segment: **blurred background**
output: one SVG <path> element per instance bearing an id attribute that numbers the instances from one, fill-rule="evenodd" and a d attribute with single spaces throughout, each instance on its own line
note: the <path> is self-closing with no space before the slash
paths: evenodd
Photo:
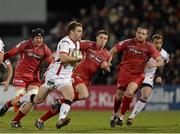
<path id="1" fill-rule="evenodd" d="M 21 41 L 30 38 L 32 29 L 38 27 L 42 28 L 46 31 L 45 41 L 52 50 L 55 51 L 57 43 L 62 37 L 66 35 L 66 27 L 69 21 L 76 20 L 82 23 L 84 28 L 84 35 L 83 39 L 95 40 L 95 32 L 101 29 L 107 29 L 109 32 L 109 40 L 107 46 L 108 51 L 114 44 L 124 39 L 133 37 L 136 29 L 139 25 L 146 23 L 149 25 L 150 31 L 149 41 L 152 35 L 158 33 L 163 35 L 163 47 L 170 55 L 171 59 L 170 68 L 166 71 L 161 70 L 163 73 L 163 85 L 167 84 L 171 86 L 180 84 L 180 20 L 180 0 L 107 0 L 88 0 L 80 1 L 66 0 L 61 3 L 61 1 L 55 0 L 0 0 L 0 35 L 6 46 L 5 50 L 7 51 Z M 98 72 L 92 81 L 93 85 L 116 85 L 116 69 L 122 55 L 119 55 L 113 60 L 112 73 L 107 73 L 103 77 L 101 71 Z M 1 67 L 0 81 L 6 77 L 3 69 Z M 14 68 L 16 64 L 17 57 L 11 59 Z M 44 72 L 46 68 L 45 64 L 42 68 L 42 72 Z M 179 93 L 180 98 L 180 91 L 175 89 L 174 93 Z M 173 87 L 168 87 L 168 89 L 175 88 Z"/>

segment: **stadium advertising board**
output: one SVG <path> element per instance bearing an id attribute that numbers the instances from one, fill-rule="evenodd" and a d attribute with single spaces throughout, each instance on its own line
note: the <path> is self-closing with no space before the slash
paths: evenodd
<path id="1" fill-rule="evenodd" d="M 146 106 L 145 109 L 150 111 L 155 110 L 163 111 L 170 110 L 180 110 L 180 86 L 176 86 L 166 85 L 166 86 L 154 88 L 153 93 L 150 97 Z M 116 86 L 91 86 L 90 89 L 90 97 L 85 101 L 80 101 L 73 104 L 72 107 L 75 110 L 81 110 L 85 109 L 90 110 L 112 110 L 113 106 L 114 96 L 115 96 Z M 49 94 L 46 100 L 42 103 L 35 106 L 35 109 L 39 110 L 48 109 L 54 99 L 57 99 L 61 97 L 56 91 L 54 91 Z M 15 91 L 11 85 L 9 89 L 7 92 L 3 92 L 3 88 L 4 87 L 0 86 L 0 95 L 1 93 L 0 101 L 0 105 L 1 107 L 4 103 L 15 95 Z M 131 104 L 131 110 L 134 105 L 137 99 L 138 98 L 134 98 L 133 102 Z"/>

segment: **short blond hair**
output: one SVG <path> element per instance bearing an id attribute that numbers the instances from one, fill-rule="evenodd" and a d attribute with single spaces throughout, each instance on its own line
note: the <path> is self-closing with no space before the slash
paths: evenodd
<path id="1" fill-rule="evenodd" d="M 76 21 L 71 21 L 68 25 L 67 31 L 68 33 L 69 34 L 71 30 L 75 30 L 76 27 L 82 27 L 82 24 Z"/>

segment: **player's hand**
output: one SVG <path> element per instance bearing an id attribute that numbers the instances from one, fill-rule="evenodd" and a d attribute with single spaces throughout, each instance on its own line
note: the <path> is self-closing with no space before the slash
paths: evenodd
<path id="1" fill-rule="evenodd" d="M 4 81 L 0 83 L 4 86 L 4 92 L 6 92 L 8 90 L 9 84 L 7 81 Z"/>
<path id="2" fill-rule="evenodd" d="M 156 83 L 161 84 L 162 82 L 162 77 L 158 76 L 160 77 L 157 77 L 155 81 Z"/>
<path id="3" fill-rule="evenodd" d="M 157 62 L 153 59 L 152 58 L 148 60 L 150 61 L 147 62 L 147 67 L 149 68 L 153 68 L 157 67 Z"/>
<path id="4" fill-rule="evenodd" d="M 109 62 L 104 61 L 104 62 L 101 63 L 101 68 L 109 72 L 111 71 L 110 68 L 111 65 L 113 65 Z"/>
<path id="5" fill-rule="evenodd" d="M 74 49 L 70 55 L 77 58 L 78 61 L 81 61 L 83 59 L 83 55 L 81 51 L 77 49 L 75 49 L 75 51 Z"/>

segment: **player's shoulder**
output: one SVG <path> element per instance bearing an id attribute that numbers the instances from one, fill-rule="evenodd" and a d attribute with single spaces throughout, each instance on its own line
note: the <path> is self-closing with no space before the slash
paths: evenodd
<path id="1" fill-rule="evenodd" d="M 0 45 L 2 43 L 3 45 L 3 42 L 1 38 L 0 39 Z"/>
<path id="2" fill-rule="evenodd" d="M 64 37 L 60 40 L 58 44 L 66 44 L 70 45 L 71 44 L 71 40 L 69 36 L 66 36 Z"/>
<path id="3" fill-rule="evenodd" d="M 20 42 L 15 46 L 18 48 L 24 46 L 28 46 L 29 44 L 29 47 L 32 43 L 33 42 L 29 39 L 30 40 L 24 40 Z"/>
<path id="4" fill-rule="evenodd" d="M 167 51 L 166 50 L 162 48 L 160 52 L 160 53 L 165 55 L 169 55 Z"/>
<path id="5" fill-rule="evenodd" d="M 167 51 L 162 48 L 160 52 L 161 56 L 165 59 L 168 59 L 169 57 L 169 55 Z"/>
<path id="6" fill-rule="evenodd" d="M 153 46 L 153 43 L 149 41 L 146 41 L 146 45 L 149 47 Z"/>
<path id="7" fill-rule="evenodd" d="M 145 45 L 148 50 L 152 50 L 154 48 L 155 50 L 155 48 L 152 42 L 146 41 L 146 45 Z"/>
<path id="8" fill-rule="evenodd" d="M 127 44 L 131 44 L 129 43 L 134 42 L 133 38 L 128 38 L 130 39 L 126 39 L 119 42 L 118 45 Z"/>

